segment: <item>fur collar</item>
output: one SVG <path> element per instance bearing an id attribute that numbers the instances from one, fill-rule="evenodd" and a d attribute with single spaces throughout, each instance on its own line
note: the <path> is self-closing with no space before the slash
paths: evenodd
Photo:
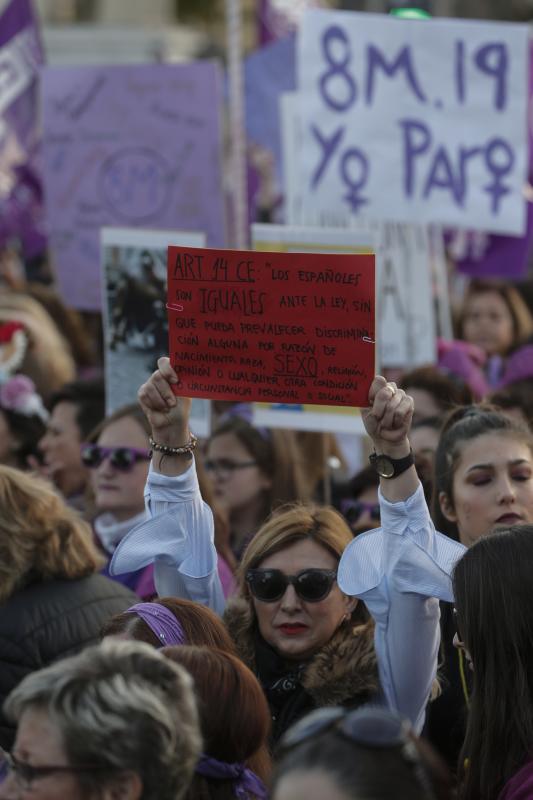
<path id="1" fill-rule="evenodd" d="M 342 705 L 360 695 L 373 695 L 379 691 L 379 682 L 376 656 L 373 641 L 374 626 L 371 620 L 364 625 L 350 626 L 342 625 L 327 644 L 311 659 L 303 674 L 302 685 L 313 698 L 317 706 Z M 227 627 L 236 645 L 240 657 L 255 673 L 254 630 L 255 623 L 252 610 L 247 601 L 241 598 L 236 598 L 229 601 L 224 616 Z"/>

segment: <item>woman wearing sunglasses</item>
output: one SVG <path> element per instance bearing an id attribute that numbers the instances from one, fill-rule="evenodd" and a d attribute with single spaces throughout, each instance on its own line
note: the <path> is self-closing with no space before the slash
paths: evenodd
<path id="1" fill-rule="evenodd" d="M 94 509 L 93 526 L 98 543 L 109 560 L 117 546 L 127 534 L 146 519 L 144 491 L 151 456 L 150 441 L 150 425 L 139 404 L 131 404 L 118 409 L 100 424 L 81 447 L 81 457 L 84 464 L 90 470 Z M 155 594 L 152 563 L 137 569 L 112 576 L 131 589 L 143 599 L 151 599 Z M 228 594 L 235 588 L 233 575 L 225 559 L 219 555 L 218 570 L 224 594 Z M 103 573 L 109 575 L 107 565 Z M 202 487 L 204 491 L 210 487 Z"/>
<path id="2" fill-rule="evenodd" d="M 146 518 L 144 506 L 144 488 L 146 481 L 150 456 L 149 434 L 150 426 L 140 407 L 136 403 L 120 408 L 104 420 L 81 446 L 81 460 L 90 472 L 90 483 L 95 511 L 92 522 L 97 542 L 109 560 L 117 545 L 127 533 Z M 156 594 L 153 579 L 153 567 L 150 566 L 117 576 L 117 580 L 131 589 L 142 598 L 151 598 Z M 109 574 L 106 566 L 104 573 Z"/>
<path id="3" fill-rule="evenodd" d="M 412 401 L 385 378 L 375 378 L 369 396 L 370 408 L 363 412 L 366 428 L 374 442 L 381 479 L 381 535 L 374 531 L 354 538 L 344 519 L 332 509 L 305 505 L 279 510 L 259 530 L 244 553 L 239 574 L 240 597 L 228 605 L 225 618 L 242 657 L 260 679 L 273 715 L 273 740 L 279 738 L 289 725 L 313 708 L 336 703 L 352 707 L 374 699 L 400 709 L 420 731 L 436 670 L 439 639 L 438 602 L 429 598 L 440 596 L 451 599 L 450 570 L 459 546 L 434 531 L 415 470 L 407 436 L 412 413 Z M 154 456 L 148 479 L 147 496 L 154 517 L 134 531 L 115 551 L 111 570 L 131 569 L 155 560 L 156 585 L 160 594 L 179 594 L 188 575 L 187 592 L 196 589 L 203 601 L 222 611 L 217 590 L 211 516 L 199 503 L 192 453 L 195 442 L 188 428 L 190 400 L 173 395 L 172 386 L 178 379 L 167 358 L 159 360 L 159 369 L 139 391 L 139 400 L 151 424 Z"/>

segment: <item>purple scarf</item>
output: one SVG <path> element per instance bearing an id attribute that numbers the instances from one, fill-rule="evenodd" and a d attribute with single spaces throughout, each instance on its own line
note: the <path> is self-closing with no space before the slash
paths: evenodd
<path id="1" fill-rule="evenodd" d="M 222 780 L 230 780 L 234 781 L 234 795 L 241 800 L 247 800 L 252 795 L 262 799 L 267 797 L 267 789 L 261 780 L 250 769 L 246 768 L 243 764 L 222 762 L 202 753 L 196 767 L 196 773 L 207 778 Z"/>
<path id="2" fill-rule="evenodd" d="M 182 645 L 186 644 L 186 638 L 182 626 L 172 612 L 164 606 L 158 603 L 155 602 L 151 603 L 139 603 L 129 608 L 125 613 L 135 613 L 145 622 L 158 639 L 161 647 L 173 645 Z"/>

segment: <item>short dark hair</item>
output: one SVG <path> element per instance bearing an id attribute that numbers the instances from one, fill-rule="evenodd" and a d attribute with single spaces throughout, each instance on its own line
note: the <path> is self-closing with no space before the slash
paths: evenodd
<path id="1" fill-rule="evenodd" d="M 428 392 L 442 411 L 446 412 L 458 405 L 471 404 L 474 398 L 471 389 L 462 379 L 450 373 L 446 373 L 432 364 L 414 369 L 404 374 L 400 381 L 400 385 L 408 394 L 410 389 L 418 389 Z"/>
<path id="2" fill-rule="evenodd" d="M 97 378 L 74 381 L 66 384 L 57 392 L 53 394 L 49 402 L 49 408 L 51 412 L 61 402 L 72 403 L 76 408 L 76 422 L 80 430 L 80 436 L 82 440 L 86 439 L 94 428 L 105 418 L 105 385 L 103 379 Z"/>

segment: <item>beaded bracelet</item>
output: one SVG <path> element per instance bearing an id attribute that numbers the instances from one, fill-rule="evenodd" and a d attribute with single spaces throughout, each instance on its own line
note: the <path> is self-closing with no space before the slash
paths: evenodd
<path id="1" fill-rule="evenodd" d="M 156 443 L 151 436 L 149 440 L 152 451 L 160 452 L 165 455 L 171 456 L 177 455 L 192 454 L 197 444 L 197 437 L 192 433 L 190 433 L 190 440 L 184 445 L 177 447 L 172 447 L 167 445 Z"/>

